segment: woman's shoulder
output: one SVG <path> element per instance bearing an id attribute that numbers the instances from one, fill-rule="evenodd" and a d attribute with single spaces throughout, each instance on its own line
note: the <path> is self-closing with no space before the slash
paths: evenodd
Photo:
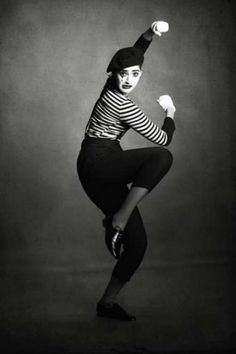
<path id="1" fill-rule="evenodd" d="M 105 90 L 102 96 L 103 96 L 104 99 L 109 99 L 116 102 L 117 103 L 123 104 L 123 103 L 127 102 L 127 97 L 125 96 L 116 89 L 114 88 L 110 88 L 106 90 Z"/>

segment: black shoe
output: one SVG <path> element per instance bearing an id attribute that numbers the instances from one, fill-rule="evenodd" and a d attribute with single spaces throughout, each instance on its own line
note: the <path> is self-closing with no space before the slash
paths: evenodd
<path id="1" fill-rule="evenodd" d="M 97 316 L 101 317 L 105 317 L 119 320 L 124 321 L 135 321 L 136 319 L 136 317 L 128 313 L 119 305 L 115 303 L 112 307 L 106 307 L 98 303 L 97 306 Z"/>
<path id="2" fill-rule="evenodd" d="M 120 255 L 120 252 L 124 234 L 125 233 L 121 230 L 113 228 L 112 223 L 113 215 L 111 215 L 109 216 L 103 220 L 103 225 L 105 228 L 106 229 L 105 234 L 105 241 L 109 251 L 116 259 L 118 259 Z"/>

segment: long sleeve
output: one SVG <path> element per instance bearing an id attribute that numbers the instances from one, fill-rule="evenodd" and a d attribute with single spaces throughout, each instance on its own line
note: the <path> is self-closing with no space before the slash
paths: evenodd
<path id="1" fill-rule="evenodd" d="M 171 118 L 167 117 L 164 122 L 162 128 L 159 127 L 146 116 L 138 106 L 136 106 L 130 99 L 122 103 L 120 108 L 120 112 L 119 114 L 120 120 L 130 128 L 134 129 L 137 132 L 146 138 L 150 141 L 156 144 L 165 146 L 169 145 L 172 138 L 175 127 L 174 121 Z"/>
<path id="2" fill-rule="evenodd" d="M 174 132 L 176 128 L 175 127 L 175 123 L 173 119 L 169 117 L 166 117 L 163 124 L 161 129 L 166 132 L 168 138 L 167 139 L 166 146 L 169 145 L 172 139 Z"/>
<path id="3" fill-rule="evenodd" d="M 135 47 L 141 49 L 144 54 L 150 45 L 152 41 L 153 40 L 148 40 L 144 38 L 143 34 L 142 34 L 135 43 L 134 46 Z"/>
<path id="4" fill-rule="evenodd" d="M 173 119 L 167 117 L 164 122 L 161 128 L 159 127 L 147 117 L 137 105 L 129 98 L 124 96 L 115 90 L 107 90 L 101 95 L 94 108 L 89 121 L 86 127 L 86 136 L 104 138 L 115 140 L 120 140 L 130 127 L 153 143 L 165 146 L 169 145 L 172 138 L 175 127 Z"/>

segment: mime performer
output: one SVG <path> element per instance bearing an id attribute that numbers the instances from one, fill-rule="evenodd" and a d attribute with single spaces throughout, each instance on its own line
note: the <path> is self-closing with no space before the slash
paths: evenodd
<path id="1" fill-rule="evenodd" d="M 147 245 L 147 238 L 143 222 L 137 206 L 143 198 L 155 188 L 170 169 L 173 159 L 172 154 L 165 147 L 170 144 L 175 128 L 174 115 L 176 110 L 170 95 L 161 95 L 157 101 L 164 110 L 164 120 L 161 128 L 148 118 L 145 114 L 130 98 L 130 94 L 137 85 L 141 77 L 144 55 L 152 41 L 154 36 L 160 37 L 170 28 L 166 21 L 155 21 L 138 39 L 133 46 L 120 49 L 113 56 L 107 68 L 108 78 L 104 87 L 94 107 L 87 124 L 77 162 L 77 169 L 79 178 L 86 193 L 91 200 L 105 215 L 103 222 L 105 234 L 105 241 L 108 249 L 116 261 L 111 277 L 96 307 L 97 315 L 124 321 L 136 320 L 135 316 L 123 309 L 117 302 L 117 295 L 133 275 L 142 262 Z M 120 144 L 120 139 L 131 128 L 157 146 L 135 149 L 123 150 Z M 126 185 L 132 184 L 130 188 Z"/>

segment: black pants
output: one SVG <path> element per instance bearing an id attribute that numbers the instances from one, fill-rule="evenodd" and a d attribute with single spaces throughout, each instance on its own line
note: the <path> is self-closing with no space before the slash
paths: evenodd
<path id="1" fill-rule="evenodd" d="M 106 215 L 112 214 L 118 211 L 126 196 L 129 191 L 127 184 L 132 183 L 132 186 L 146 187 L 149 192 L 155 187 L 168 171 L 171 166 L 173 159 L 171 153 L 166 149 L 162 147 L 144 148 L 128 150 L 123 151 L 118 141 L 106 139 L 92 138 L 87 137 L 83 140 L 77 162 L 77 170 L 82 185 L 86 193 L 89 197 L 102 211 Z M 112 274 L 122 281 L 129 281 L 132 276 L 142 261 L 147 245 L 147 239 L 145 229 L 138 209 L 136 206 L 130 217 L 125 229 L 124 246 L 124 250 L 116 264 Z"/>

